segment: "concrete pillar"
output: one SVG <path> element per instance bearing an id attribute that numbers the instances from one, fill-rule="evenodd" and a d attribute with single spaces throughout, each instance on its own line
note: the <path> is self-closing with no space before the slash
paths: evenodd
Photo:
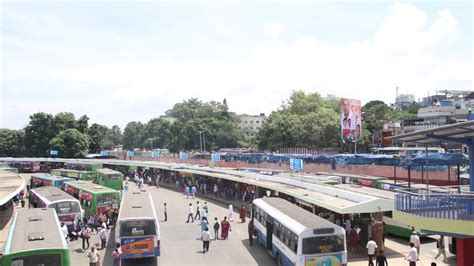
<path id="1" fill-rule="evenodd" d="M 474 138 L 472 138 L 469 147 L 469 166 L 470 184 L 470 191 L 473 192 L 474 192 Z"/>
<path id="2" fill-rule="evenodd" d="M 456 246 L 457 252 L 456 257 L 457 255 L 457 265 L 474 265 L 474 251 L 473 253 L 474 247 L 474 238 L 463 239 L 457 238 L 456 241 L 457 241 Z"/>

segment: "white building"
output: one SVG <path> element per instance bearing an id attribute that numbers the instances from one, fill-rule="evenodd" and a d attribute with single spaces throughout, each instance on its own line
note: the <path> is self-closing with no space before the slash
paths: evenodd
<path id="1" fill-rule="evenodd" d="M 408 106 L 413 103 L 415 102 L 415 96 L 412 94 L 402 94 L 397 97 L 396 96 L 395 102 L 395 106 L 398 107 Z"/>
<path id="2" fill-rule="evenodd" d="M 237 120 L 237 125 L 247 136 L 254 137 L 256 136 L 260 128 L 266 119 L 267 118 L 264 113 L 262 113 L 258 115 L 252 115 L 244 114 L 238 115 Z"/>

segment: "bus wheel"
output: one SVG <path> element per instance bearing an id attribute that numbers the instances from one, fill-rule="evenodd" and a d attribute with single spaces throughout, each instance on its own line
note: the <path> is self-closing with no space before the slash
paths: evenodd
<path id="1" fill-rule="evenodd" d="M 279 255 L 281 254 L 277 254 L 276 258 L 277 262 L 277 264 L 278 266 L 282 266 L 283 265 L 281 256 Z"/>

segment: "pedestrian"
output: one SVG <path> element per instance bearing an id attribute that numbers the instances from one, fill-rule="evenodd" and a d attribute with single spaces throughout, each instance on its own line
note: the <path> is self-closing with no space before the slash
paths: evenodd
<path id="1" fill-rule="evenodd" d="M 197 190 L 195 185 L 193 185 L 191 189 L 192 198 L 194 199 L 195 197 L 196 192 L 197 194 Z"/>
<path id="2" fill-rule="evenodd" d="M 249 241 L 251 247 L 253 245 L 253 241 L 254 229 L 255 231 L 253 220 L 250 220 L 249 224 L 248 225 L 248 229 Z"/>
<path id="3" fill-rule="evenodd" d="M 201 231 L 203 231 L 207 229 L 208 229 L 208 221 L 204 219 L 202 219 L 201 222 Z"/>
<path id="4" fill-rule="evenodd" d="M 63 223 L 61 223 L 61 229 L 63 233 L 63 235 L 66 241 L 68 241 L 69 233 L 67 226 Z"/>
<path id="5" fill-rule="evenodd" d="M 203 242 L 203 254 L 207 251 L 209 251 L 210 235 L 208 230 L 210 229 L 206 228 L 203 230 L 201 235 L 201 239 Z"/>
<path id="6" fill-rule="evenodd" d="M 120 250 L 119 251 L 120 245 L 119 243 L 116 243 L 116 246 L 112 255 L 113 259 L 113 266 L 121 266 L 122 254 Z"/>
<path id="7" fill-rule="evenodd" d="M 206 212 L 207 214 L 208 212 L 208 207 L 207 202 L 204 202 L 204 204 L 203 208 Z"/>
<path id="8" fill-rule="evenodd" d="M 164 218 L 165 216 L 164 220 L 166 223 L 167 219 L 167 203 L 164 203 Z"/>
<path id="9" fill-rule="evenodd" d="M 188 199 L 190 195 L 190 187 L 188 186 L 186 186 L 185 190 L 186 198 Z"/>
<path id="10" fill-rule="evenodd" d="M 373 260 L 374 254 L 375 256 L 375 251 L 378 247 L 375 241 L 374 242 L 372 238 L 369 238 L 369 240 L 366 246 L 366 247 L 368 251 L 368 265 L 370 266 L 374 266 Z"/>
<path id="11" fill-rule="evenodd" d="M 239 212 L 239 216 L 241 220 L 242 223 L 245 223 L 246 221 L 246 209 L 244 205 L 242 203 L 242 205 Z"/>
<path id="12" fill-rule="evenodd" d="M 82 249 L 84 250 L 88 249 L 90 245 L 89 242 L 91 231 L 87 225 L 85 225 L 80 234 L 80 235 L 82 239 Z M 85 246 L 86 242 L 87 244 L 87 249 Z"/>
<path id="13" fill-rule="evenodd" d="M 198 215 L 200 220 L 201 218 L 201 210 L 199 201 L 197 201 L 197 205 L 196 212 L 194 219 L 198 219 Z M 194 196 L 193 197 L 194 199 Z"/>
<path id="14" fill-rule="evenodd" d="M 414 244 L 415 243 L 410 243 L 410 251 L 408 255 L 405 259 L 409 261 L 409 266 L 416 266 L 416 263 L 418 259 L 418 255 L 419 256 L 416 248 Z"/>
<path id="15" fill-rule="evenodd" d="M 127 192 L 128 190 L 128 185 L 129 187 L 128 182 L 127 180 L 124 185 L 124 191 Z"/>
<path id="16" fill-rule="evenodd" d="M 106 232 L 107 234 L 107 229 L 104 227 L 102 227 L 99 232 L 99 236 L 101 243 L 101 249 L 105 249 L 106 245 L 106 241 L 107 237 Z"/>
<path id="17" fill-rule="evenodd" d="M 100 255 L 98 251 L 96 249 L 94 245 L 93 247 L 92 245 L 91 250 L 88 254 L 89 260 L 89 265 L 92 266 L 96 266 L 100 265 Z"/>
<path id="18" fill-rule="evenodd" d="M 345 226 L 346 234 L 350 234 L 349 233 L 352 228 L 352 224 L 350 218 L 348 217 L 345 221 Z"/>
<path id="19" fill-rule="evenodd" d="M 388 266 L 388 262 L 386 257 L 384 255 L 382 250 L 380 250 L 376 260 L 376 266 Z"/>
<path id="20" fill-rule="evenodd" d="M 217 184 L 214 184 L 213 192 L 214 192 L 216 199 L 218 196 L 218 188 Z"/>
<path id="21" fill-rule="evenodd" d="M 216 216 L 214 222 L 213 227 L 215 236 L 215 240 L 217 240 L 219 237 L 219 231 L 220 225 L 218 221 L 218 219 Z"/>
<path id="22" fill-rule="evenodd" d="M 416 231 L 412 231 L 412 233 L 410 237 L 410 243 L 413 243 L 415 247 L 417 250 L 418 257 L 420 254 L 420 239 Z"/>
<path id="23" fill-rule="evenodd" d="M 179 191 L 179 185 L 180 183 L 178 179 L 177 179 L 175 183 L 176 192 L 177 191 Z"/>
<path id="24" fill-rule="evenodd" d="M 438 250 L 438 253 L 435 257 L 436 260 L 440 255 L 443 255 L 443 262 L 446 262 L 447 260 L 446 252 L 445 247 L 445 245 L 444 236 L 440 236 L 440 237 L 437 241 L 436 246 Z"/>
<path id="25" fill-rule="evenodd" d="M 199 209 L 201 210 L 201 218 L 202 220 L 206 220 L 207 222 L 207 211 L 203 208 Z"/>
<path id="26" fill-rule="evenodd" d="M 349 232 L 349 236 L 348 243 L 351 250 L 354 254 L 356 252 L 356 248 L 359 241 L 359 235 L 357 231 L 357 229 L 356 231 L 353 225 L 351 229 Z"/>
<path id="27" fill-rule="evenodd" d="M 221 227 L 221 238 L 225 240 L 228 239 L 229 232 L 231 232 L 232 231 L 231 226 L 226 217 L 225 216 L 223 222 L 222 220 L 220 225 Z"/>
<path id="28" fill-rule="evenodd" d="M 189 223 L 190 217 L 193 223 L 194 221 L 193 212 L 193 208 L 192 203 L 189 203 L 188 218 L 186 222 L 187 223 Z"/>
<path id="29" fill-rule="evenodd" d="M 232 217 L 233 213 L 233 205 L 231 204 L 229 204 L 228 211 L 228 216 L 227 214 L 228 221 L 231 221 L 232 223 L 233 219 Z"/>

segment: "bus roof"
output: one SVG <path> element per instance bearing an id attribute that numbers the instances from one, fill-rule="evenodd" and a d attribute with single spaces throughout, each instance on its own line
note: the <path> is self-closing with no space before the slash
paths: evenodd
<path id="1" fill-rule="evenodd" d="M 92 161 L 86 161 L 82 160 L 80 161 L 69 161 L 64 163 L 67 165 L 101 165 L 103 164 L 98 162 Z"/>
<path id="2" fill-rule="evenodd" d="M 93 183 L 89 181 L 67 181 L 66 184 L 74 187 L 88 192 L 101 194 L 104 193 L 118 193 L 118 191 L 113 189 L 96 184 Z"/>
<path id="3" fill-rule="evenodd" d="M 58 188 L 49 186 L 46 186 L 37 188 L 29 190 L 34 193 L 39 194 L 51 203 L 57 201 L 62 201 L 67 200 L 78 201 L 77 199 Z"/>
<path id="4" fill-rule="evenodd" d="M 96 172 L 100 173 L 98 174 L 109 175 L 113 175 L 120 174 L 121 176 L 121 173 L 108 168 L 100 168 L 102 169 L 97 169 Z"/>
<path id="5" fill-rule="evenodd" d="M 258 204 L 258 201 L 261 201 L 267 204 L 283 213 L 290 218 L 294 220 L 304 226 L 308 228 L 334 228 L 338 226 L 334 224 L 325 219 L 311 213 L 296 205 L 291 203 L 288 201 L 281 198 L 275 197 L 264 197 L 257 199 L 253 201 Z"/>
<path id="6" fill-rule="evenodd" d="M 128 192 L 123 194 L 122 202 L 119 213 L 119 219 L 140 218 L 149 218 L 154 219 L 155 215 L 154 206 L 152 200 L 150 192 L 140 191 L 138 192 Z"/>
<path id="7" fill-rule="evenodd" d="M 76 173 L 95 173 L 95 171 L 81 170 L 67 169 L 63 168 L 59 168 L 57 169 L 53 169 L 53 171 L 56 170 L 56 171 Z"/>
<path id="8" fill-rule="evenodd" d="M 334 186 L 334 187 L 349 191 L 357 192 L 358 193 L 364 194 L 386 199 L 393 200 L 395 199 L 396 192 L 387 190 L 379 189 L 372 187 L 363 186 L 359 185 L 351 184 L 339 184 Z"/>
<path id="9" fill-rule="evenodd" d="M 51 180 L 55 181 L 55 180 L 72 181 L 76 179 L 66 177 L 58 176 L 51 175 L 51 174 L 40 173 L 38 174 L 33 174 L 30 176 L 35 177 L 36 177 L 44 179 Z"/>
<path id="10" fill-rule="evenodd" d="M 58 218 L 54 209 L 36 208 L 38 209 L 33 209 L 19 210 L 15 217 L 15 221 L 10 230 L 14 231 L 10 233 L 8 241 L 11 241 L 11 249 L 8 251 L 11 253 L 22 251 L 49 248 L 67 248 L 64 238 L 60 229 Z M 53 225 L 55 225 L 55 230 L 51 230 Z"/>

